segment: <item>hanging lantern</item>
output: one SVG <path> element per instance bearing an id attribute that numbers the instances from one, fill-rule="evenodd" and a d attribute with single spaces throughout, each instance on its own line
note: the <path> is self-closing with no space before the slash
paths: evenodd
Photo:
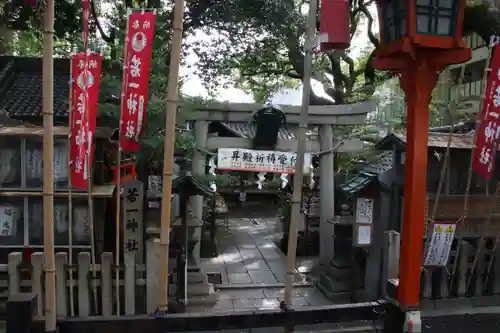
<path id="1" fill-rule="evenodd" d="M 350 47 L 349 4 L 349 0 L 321 0 L 320 15 L 320 34 L 321 38 L 320 49 L 323 52 L 336 49 L 339 50 L 344 50 Z"/>
<path id="2" fill-rule="evenodd" d="M 378 0 L 377 3 L 379 19 L 382 51 L 385 54 L 393 53 L 399 51 L 405 52 L 409 49 L 408 42 L 423 48 L 452 49 L 463 48 L 466 46 L 462 38 L 463 15 L 465 4 L 465 0 Z"/>

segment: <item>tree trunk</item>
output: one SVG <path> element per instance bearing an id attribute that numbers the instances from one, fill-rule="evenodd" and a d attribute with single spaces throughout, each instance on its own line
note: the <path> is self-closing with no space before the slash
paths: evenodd
<path id="1" fill-rule="evenodd" d="M 12 39 L 14 31 L 10 29 L 3 26 L 1 27 L 0 28 L 0 55 L 4 56 L 5 55 L 11 55 L 12 53 L 12 46 L 10 43 Z"/>

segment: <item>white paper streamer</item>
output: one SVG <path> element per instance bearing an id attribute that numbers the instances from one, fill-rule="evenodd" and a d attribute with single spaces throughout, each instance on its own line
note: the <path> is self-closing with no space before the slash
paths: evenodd
<path id="1" fill-rule="evenodd" d="M 314 175 L 314 167 L 312 165 L 308 168 L 310 169 L 309 176 L 309 187 L 311 190 L 314 189 L 315 184 Z"/>
<path id="2" fill-rule="evenodd" d="M 216 174 L 215 172 L 216 168 L 215 160 L 214 157 L 211 157 L 209 161 L 209 174 L 215 178 Z M 217 190 L 217 186 L 215 181 L 211 181 L 210 184 L 210 189 L 214 192 L 218 191 Z"/>
<path id="3" fill-rule="evenodd" d="M 287 186 L 288 182 L 288 174 L 281 174 L 280 178 L 281 180 L 281 188 L 285 188 Z"/>
<path id="4" fill-rule="evenodd" d="M 259 172 L 257 175 L 258 179 L 256 183 L 257 183 L 258 189 L 261 190 L 263 186 L 263 181 L 264 183 L 265 179 L 266 172 Z"/>
<path id="5" fill-rule="evenodd" d="M 211 157 L 209 161 L 209 174 L 215 176 L 215 172 L 216 166 L 214 157 Z"/>

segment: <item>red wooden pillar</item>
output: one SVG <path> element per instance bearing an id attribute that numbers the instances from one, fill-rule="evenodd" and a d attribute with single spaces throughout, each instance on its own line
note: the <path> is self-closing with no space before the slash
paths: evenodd
<path id="1" fill-rule="evenodd" d="M 429 107 L 432 91 L 438 80 L 437 69 L 428 66 L 425 60 L 418 63 L 415 69 L 401 72 L 401 86 L 405 93 L 407 105 L 407 143 L 405 163 L 404 203 L 403 222 L 401 238 L 400 267 L 400 274 L 398 294 L 398 301 L 408 307 L 418 307 L 419 303 L 421 268 L 423 253 L 423 243 L 425 219 L 425 204 L 427 193 L 427 172 Z"/>

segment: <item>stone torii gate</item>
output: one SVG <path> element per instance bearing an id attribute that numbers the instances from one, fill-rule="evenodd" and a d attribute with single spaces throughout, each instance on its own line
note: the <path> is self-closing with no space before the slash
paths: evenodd
<path id="1" fill-rule="evenodd" d="M 308 120 L 309 126 L 319 127 L 319 134 L 313 139 L 309 138 L 307 144 L 307 151 L 313 154 L 321 151 L 320 164 L 320 253 L 320 261 L 322 265 L 327 265 L 332 261 L 334 254 L 333 242 L 334 226 L 331 221 L 334 217 L 334 152 L 355 152 L 363 149 L 363 143 L 357 139 L 347 139 L 335 149 L 334 148 L 341 142 L 341 138 L 334 138 L 333 126 L 355 125 L 364 123 L 368 112 L 374 111 L 376 106 L 375 101 L 370 100 L 354 104 L 319 106 L 309 106 L 309 115 Z M 229 148 L 252 149 L 255 129 L 251 123 L 253 115 L 264 106 L 257 104 L 229 103 L 200 106 L 190 112 L 187 120 L 194 122 L 196 149 L 193 158 L 193 173 L 199 175 L 204 174 L 206 169 L 206 151 L 215 152 L 220 148 Z M 278 133 L 278 139 L 275 150 L 280 151 L 297 152 L 297 138 L 295 134 L 298 128 L 300 110 L 300 106 L 283 106 L 279 107 L 285 115 L 287 126 Z M 209 135 L 209 124 L 217 123 L 238 137 L 224 137 Z M 201 222 L 203 204 L 200 196 L 192 198 L 192 207 L 195 217 Z M 193 254 L 198 263 L 200 255 L 200 245 L 198 244 Z M 195 237 L 201 237 L 201 226 L 195 233 Z M 324 201 L 330 204 L 321 205 Z"/>

